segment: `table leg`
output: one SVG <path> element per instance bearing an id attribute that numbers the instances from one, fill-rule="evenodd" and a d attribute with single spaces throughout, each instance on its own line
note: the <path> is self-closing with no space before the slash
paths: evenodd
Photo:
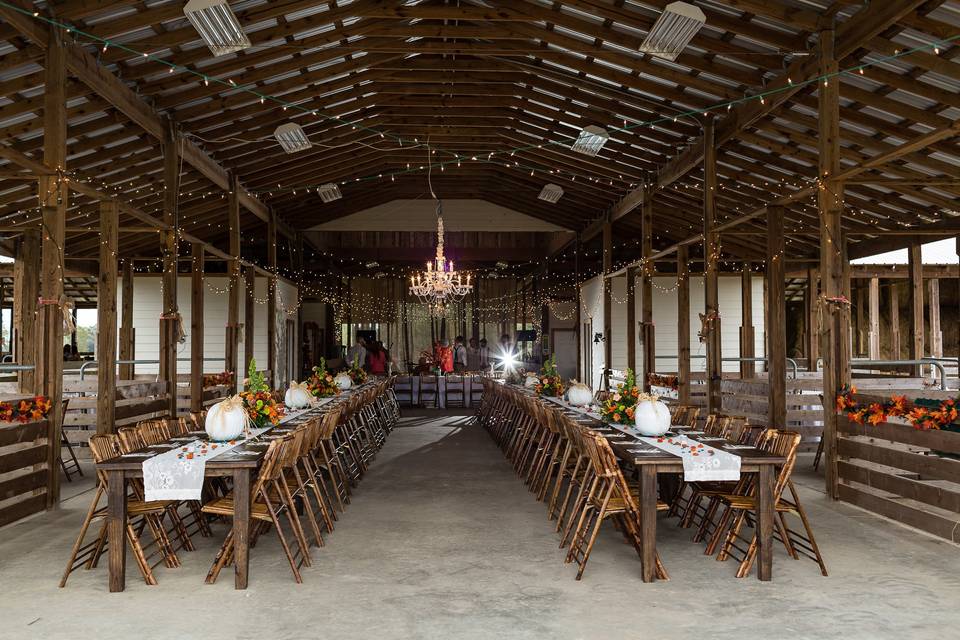
<path id="1" fill-rule="evenodd" d="M 643 582 L 654 582 L 656 578 L 656 519 L 657 489 L 657 476 L 656 467 L 652 465 L 641 465 L 640 470 L 639 504 L 641 520 L 640 527 L 641 549 L 642 578 Z"/>
<path id="2" fill-rule="evenodd" d="M 108 498 L 108 510 L 107 514 L 108 532 L 109 592 L 122 592 L 125 588 L 125 564 L 127 547 L 126 530 L 127 515 L 126 478 L 124 471 L 120 470 L 111 470 L 107 472 Z"/>
<path id="3" fill-rule="evenodd" d="M 759 500 L 757 518 L 758 516 L 758 540 L 759 548 L 758 552 L 757 571 L 758 579 L 762 581 L 770 581 L 772 577 L 772 563 L 773 535 L 775 512 L 775 506 L 773 502 L 774 482 L 774 465 L 762 464 L 759 471 L 758 490 Z"/>
<path id="4" fill-rule="evenodd" d="M 233 526 L 235 577 L 235 589 L 246 589 L 248 584 L 249 537 L 250 519 L 250 470 L 245 468 L 234 470 L 234 513 Z"/>

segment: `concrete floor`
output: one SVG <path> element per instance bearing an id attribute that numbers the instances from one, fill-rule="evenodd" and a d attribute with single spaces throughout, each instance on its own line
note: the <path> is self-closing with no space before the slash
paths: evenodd
<path id="1" fill-rule="evenodd" d="M 960 622 L 960 549 L 840 503 L 826 502 L 816 477 L 805 477 L 803 495 L 832 576 L 821 577 L 813 561 L 793 561 L 777 548 L 773 583 L 734 578 L 735 564 L 715 562 L 670 521 L 660 520 L 659 549 L 672 581 L 643 585 L 635 552 L 608 526 L 599 540 L 582 581 L 576 583 L 574 565 L 564 565 L 552 525 L 484 431 L 467 425 L 466 416 L 410 412 L 378 457 L 323 550 L 314 550 L 315 566 L 304 570 L 304 584 L 296 585 L 271 533 L 252 551 L 250 589 L 234 591 L 231 571 L 212 587 L 202 583 L 225 528 L 218 526 L 215 539 L 199 540 L 199 551 L 182 554 L 182 569 L 156 569 L 159 586 L 146 587 L 129 560 L 126 593 L 108 594 L 105 567 L 73 574 L 65 590 L 55 586 L 90 497 L 89 492 L 67 500 L 61 509 L 0 529 L 0 638 L 266 638 L 416 638 L 420 639 L 561 638 L 741 638 L 745 637 L 902 639 L 955 637 Z"/>

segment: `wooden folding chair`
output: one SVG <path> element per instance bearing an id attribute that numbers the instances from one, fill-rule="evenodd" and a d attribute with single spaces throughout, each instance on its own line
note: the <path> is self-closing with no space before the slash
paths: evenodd
<path id="1" fill-rule="evenodd" d="M 125 533 L 138 567 L 147 585 L 157 585 L 152 569 L 161 563 L 170 568 L 180 567 L 180 561 L 168 537 L 162 520 L 168 509 L 170 503 L 163 501 L 145 502 L 135 495 L 127 497 L 127 521 L 125 525 Z M 96 567 L 108 544 L 107 525 L 107 505 L 100 506 L 101 499 L 107 492 L 107 475 L 98 470 L 95 493 L 71 552 L 59 585 L 64 588 L 71 573 L 82 566 L 88 570 Z M 94 461 L 98 463 L 121 454 L 120 442 L 114 434 L 104 435 L 95 435 L 90 438 L 90 448 Z M 90 543 L 84 541 L 92 523 L 99 518 L 102 522 L 98 535 Z M 141 545 L 141 538 L 145 529 L 149 529 L 153 540 L 147 545 Z"/>
<path id="2" fill-rule="evenodd" d="M 72 482 L 72 475 L 77 474 L 83 477 L 83 473 L 72 445 L 67 436 L 66 430 L 64 429 L 66 412 L 69 404 L 69 398 L 64 398 L 62 401 L 60 417 L 61 423 L 60 435 L 61 449 L 60 464 L 63 472 L 68 482 Z M 62 449 L 66 449 L 67 457 L 63 456 Z"/>
<path id="3" fill-rule="evenodd" d="M 565 562 L 577 561 L 578 567 L 577 580 L 581 579 L 604 519 L 614 518 L 627 541 L 633 544 L 638 554 L 641 555 L 641 519 L 638 499 L 622 475 L 615 456 L 606 439 L 595 433 L 586 433 L 583 439 L 590 463 L 594 470 L 594 478 L 580 514 L 578 522 Z M 657 553 L 656 558 L 656 574 L 659 579 L 670 579 Z M 667 510 L 667 504 L 658 502 L 657 510 Z"/>

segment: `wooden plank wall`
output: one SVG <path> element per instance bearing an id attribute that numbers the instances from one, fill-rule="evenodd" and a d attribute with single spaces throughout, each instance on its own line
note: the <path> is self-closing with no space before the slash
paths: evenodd
<path id="1" fill-rule="evenodd" d="M 27 424 L 9 423 L 0 425 L 0 527 L 36 512 L 43 511 L 46 507 L 48 488 L 48 444 L 49 426 L 46 420 Z"/>
<path id="2" fill-rule="evenodd" d="M 960 432 L 941 430 L 920 431 L 910 425 L 888 422 L 873 426 L 855 424 L 841 414 L 838 426 L 838 449 L 839 495 L 841 499 L 865 509 L 946 539 L 956 542 L 960 517 L 960 461 L 956 457 L 960 452 Z M 871 398 L 858 395 L 860 402 L 870 402 Z M 925 398 L 943 395 L 924 393 Z"/>

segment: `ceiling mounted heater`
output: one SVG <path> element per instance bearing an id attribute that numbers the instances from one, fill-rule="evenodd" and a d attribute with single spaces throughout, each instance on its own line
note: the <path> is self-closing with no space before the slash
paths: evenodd
<path id="1" fill-rule="evenodd" d="M 564 192 L 560 186 L 551 183 L 544 186 L 538 197 L 540 199 L 548 202 L 554 204 L 563 196 Z"/>
<path id="2" fill-rule="evenodd" d="M 342 195 L 337 185 L 333 183 L 322 184 L 318 189 L 318 193 L 324 203 L 329 203 L 341 199 Z"/>
<path id="3" fill-rule="evenodd" d="M 201 36 L 215 57 L 221 56 L 251 47 L 251 42 L 243 31 L 239 22 L 229 5 L 228 0 L 191 0 L 183 7 L 184 14 Z"/>
<path id="4" fill-rule="evenodd" d="M 311 148 L 311 143 L 302 128 L 298 125 L 294 123 L 286 123 L 276 128 L 274 135 L 281 147 L 289 154 L 296 153 Z"/>
<path id="5" fill-rule="evenodd" d="M 595 125 L 591 125 L 582 129 L 577 139 L 571 147 L 572 150 L 589 156 L 596 156 L 609 138 L 608 132 L 604 129 Z"/>
<path id="6" fill-rule="evenodd" d="M 671 61 L 675 61 L 680 54 L 706 22 L 706 16 L 698 7 L 686 2 L 673 2 L 666 6 L 663 12 L 648 33 L 638 51 Z"/>

